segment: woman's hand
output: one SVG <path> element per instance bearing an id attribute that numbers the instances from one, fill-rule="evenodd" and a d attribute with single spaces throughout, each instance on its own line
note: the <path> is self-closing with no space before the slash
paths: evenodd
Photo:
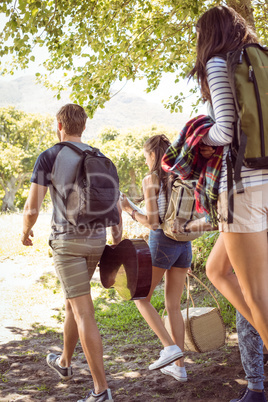
<path id="1" fill-rule="evenodd" d="M 206 145 L 202 143 L 199 145 L 199 149 L 200 153 L 204 158 L 209 159 L 215 152 L 215 151 L 214 147 Z"/>
<path id="2" fill-rule="evenodd" d="M 121 193 L 120 198 L 120 205 L 123 211 L 130 213 L 131 213 L 133 208 L 130 205 L 128 199 L 125 194 Z"/>
<path id="3" fill-rule="evenodd" d="M 184 225 L 186 221 L 183 219 L 182 221 L 180 218 L 176 218 L 173 222 L 172 227 L 172 232 L 175 233 L 184 233 L 184 229 L 183 225 Z"/>
<path id="4" fill-rule="evenodd" d="M 189 233 L 209 231 L 216 230 L 217 228 L 212 226 L 210 222 L 206 221 L 206 217 L 203 217 L 198 219 L 190 221 L 187 221 L 187 224 L 185 225 L 186 221 L 179 218 L 176 218 L 173 223 L 172 228 L 172 232 L 177 233 Z"/>

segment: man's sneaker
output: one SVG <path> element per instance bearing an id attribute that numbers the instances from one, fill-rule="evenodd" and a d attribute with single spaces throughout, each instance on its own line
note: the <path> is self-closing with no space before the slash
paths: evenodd
<path id="1" fill-rule="evenodd" d="M 173 363 L 159 370 L 164 374 L 169 375 L 175 378 L 177 381 L 182 382 L 186 382 L 187 380 L 187 374 L 185 368 L 186 367 L 181 368 L 179 367 L 174 363 Z"/>
<path id="2" fill-rule="evenodd" d="M 243 390 L 239 398 L 237 399 L 233 399 L 229 402 L 267 402 L 267 400 L 265 396 L 264 391 L 260 392 L 253 391 L 248 388 L 244 389 L 246 390 Z"/>
<path id="3" fill-rule="evenodd" d="M 153 370 L 162 368 L 177 360 L 183 356 L 183 354 L 180 348 L 177 345 L 173 345 L 177 347 L 172 347 L 172 350 L 163 349 L 160 353 L 160 358 L 149 366 L 149 370 Z"/>
<path id="4" fill-rule="evenodd" d="M 69 380 L 73 375 L 72 367 L 61 367 L 59 363 L 60 355 L 55 355 L 57 354 L 50 353 L 49 355 L 48 353 L 46 360 L 48 365 L 58 373 L 62 380 Z"/>
<path id="5" fill-rule="evenodd" d="M 103 402 L 108 401 L 112 402 L 113 401 L 111 391 L 112 390 L 108 389 L 101 393 L 102 394 L 95 395 L 93 391 L 90 391 L 87 396 L 83 399 L 78 400 L 77 402 Z"/>

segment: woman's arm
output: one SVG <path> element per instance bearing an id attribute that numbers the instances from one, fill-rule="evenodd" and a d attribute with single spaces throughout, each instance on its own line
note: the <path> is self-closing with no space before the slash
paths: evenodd
<path id="1" fill-rule="evenodd" d="M 207 64 L 207 78 L 210 91 L 215 120 L 215 123 L 209 131 L 207 135 L 202 138 L 204 144 L 212 146 L 221 146 L 230 144 L 232 141 L 234 131 L 235 111 L 234 102 L 231 88 L 228 77 L 226 61 L 218 57 L 213 57 Z"/>
<path id="2" fill-rule="evenodd" d="M 127 212 L 138 222 L 152 230 L 156 230 L 159 226 L 159 214 L 157 201 L 159 190 L 159 185 L 158 178 L 155 174 L 150 174 L 144 178 L 142 184 L 145 203 L 146 209 L 146 215 L 140 213 L 132 208 L 129 204 L 126 197 L 124 197 L 121 203 L 122 209 Z"/>

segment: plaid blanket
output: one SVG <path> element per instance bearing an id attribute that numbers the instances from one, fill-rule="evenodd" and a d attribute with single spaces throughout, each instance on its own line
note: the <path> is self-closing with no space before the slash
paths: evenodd
<path id="1" fill-rule="evenodd" d="M 178 137 L 167 150 L 162 159 L 161 165 L 164 170 L 168 172 L 172 172 L 176 174 L 183 180 L 198 180 L 197 185 L 195 190 L 196 206 L 198 212 L 204 212 L 209 215 L 209 219 L 213 225 L 217 226 L 217 203 L 220 174 L 222 162 L 223 146 L 216 147 L 215 153 L 208 159 L 204 158 L 199 151 L 199 145 L 204 135 L 206 135 L 215 122 L 209 117 L 204 115 L 200 115 L 188 121 L 180 133 Z"/>

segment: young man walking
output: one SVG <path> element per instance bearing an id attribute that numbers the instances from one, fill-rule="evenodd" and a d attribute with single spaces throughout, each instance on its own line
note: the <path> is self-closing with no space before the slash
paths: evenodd
<path id="1" fill-rule="evenodd" d="M 57 114 L 57 132 L 60 142 L 39 155 L 34 167 L 29 194 L 24 208 L 22 242 L 26 246 L 32 246 L 32 229 L 38 217 L 40 208 L 48 188 L 49 188 L 53 206 L 51 233 L 49 241 L 53 251 L 54 265 L 65 295 L 66 313 L 64 325 L 64 340 L 63 351 L 61 355 L 50 353 L 47 357 L 47 364 L 55 370 L 62 379 L 67 380 L 73 376 L 71 360 L 75 347 L 79 338 L 88 363 L 94 384 L 94 390 L 77 402 L 94 402 L 113 401 L 112 396 L 106 380 L 103 361 L 103 347 L 99 331 L 94 316 L 94 309 L 90 291 L 90 281 L 106 244 L 106 227 L 99 225 L 91 226 L 85 225 L 81 227 L 70 223 L 67 218 L 66 208 L 63 200 L 75 180 L 77 168 L 81 158 L 77 152 L 61 143 L 66 141 L 74 145 L 83 151 L 92 148 L 80 140 L 86 125 L 87 115 L 81 106 L 74 104 L 67 104 L 61 108 Z M 121 214 L 119 214 L 118 225 L 112 227 L 112 233 L 114 244 L 118 244 L 121 239 Z"/>

